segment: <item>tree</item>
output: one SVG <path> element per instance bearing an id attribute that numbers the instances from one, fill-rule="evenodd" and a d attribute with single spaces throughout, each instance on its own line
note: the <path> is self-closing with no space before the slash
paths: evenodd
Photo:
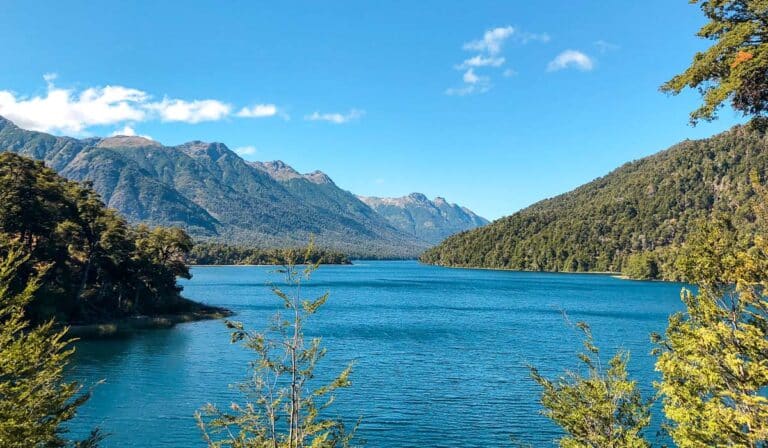
<path id="1" fill-rule="evenodd" d="M 177 277 L 189 278 L 190 274 L 183 260 L 192 246 L 192 239 L 182 229 L 132 227 L 113 210 L 108 209 L 89 185 L 66 180 L 40 162 L 7 152 L 0 154 L 0 255 L 9 247 L 19 243 L 29 256 L 26 263 L 18 268 L 15 289 L 22 289 L 28 280 L 39 274 L 38 266 L 49 266 L 34 299 L 26 306 L 27 317 L 34 323 L 44 322 L 53 317 L 62 322 L 98 322 L 140 314 L 154 314 L 192 310 L 197 306 L 181 298 L 181 289 L 176 282 Z"/>
<path id="2" fill-rule="evenodd" d="M 326 354 L 319 338 L 313 338 L 307 343 L 304 336 L 304 326 L 308 318 L 316 313 L 330 295 L 326 293 L 312 300 L 303 299 L 301 295 L 303 282 L 308 281 L 319 265 L 310 263 L 301 269 L 294 264 L 294 259 L 288 259 L 288 265 L 279 270 L 285 277 L 286 284 L 294 290 L 286 292 L 274 285 L 272 290 L 286 308 L 287 316 L 276 314 L 272 325 L 264 332 L 247 331 L 241 322 L 227 321 L 227 325 L 232 331 L 232 343 L 241 343 L 255 354 L 255 359 L 249 364 L 254 371 L 251 379 L 240 385 L 240 390 L 251 400 L 245 405 L 231 404 L 231 412 L 224 412 L 210 403 L 195 415 L 208 447 L 259 448 L 297 448 L 302 447 L 325 448 L 350 446 L 354 429 L 348 433 L 342 420 L 328 419 L 323 415 L 334 400 L 333 391 L 350 386 L 351 364 L 330 382 L 313 389 L 310 382 L 313 378 L 316 365 Z M 308 259 L 313 248 L 311 243 L 303 256 Z"/>
<path id="3" fill-rule="evenodd" d="M 761 190 L 756 212 L 761 232 L 745 241 L 738 239 L 728 217 L 722 216 L 704 225 L 687 243 L 679 261 L 685 279 L 698 285 L 698 293 L 683 289 L 682 300 L 686 307 L 685 312 L 671 316 L 665 336 L 655 335 L 654 340 L 659 344 L 656 368 L 663 376 L 657 386 L 663 402 L 665 415 L 670 421 L 668 431 L 680 448 L 710 446 L 768 447 L 768 397 L 764 394 L 768 387 L 768 298 L 765 293 L 768 282 L 768 241 L 765 237 L 766 221 L 766 192 Z"/>
<path id="4" fill-rule="evenodd" d="M 39 286 L 39 277 L 32 279 L 19 293 L 14 293 L 12 285 L 18 270 L 30 257 L 16 247 L 0 263 L 0 362 L 0 446 L 11 448 L 46 447 L 95 447 L 102 436 L 95 430 L 87 440 L 76 442 L 67 441 L 64 437 L 66 431 L 62 425 L 75 416 L 77 408 L 89 398 L 89 393 L 81 394 L 81 387 L 76 383 L 63 381 L 63 371 L 74 350 L 66 338 L 66 330 L 55 330 L 53 320 L 32 328 L 24 316 L 24 308 L 32 300 L 34 293 Z"/>
<path id="5" fill-rule="evenodd" d="M 686 88 L 697 88 L 703 96 L 703 104 L 690 115 L 693 125 L 700 120 L 716 119 L 717 111 L 728 100 L 734 108 L 746 115 L 762 116 L 768 111 L 768 3 L 764 0 L 691 0 L 691 3 L 698 3 L 709 21 L 698 32 L 699 37 L 715 41 L 710 48 L 695 55 L 689 68 L 663 85 L 660 90 L 676 95 Z"/>
<path id="6" fill-rule="evenodd" d="M 627 367 L 629 353 L 620 351 L 609 360 L 606 370 L 601 364 L 598 347 L 594 343 L 590 328 L 586 323 L 580 322 L 575 326 L 583 332 L 585 352 L 577 355 L 586 368 L 586 375 L 571 371 L 553 381 L 543 377 L 535 367 L 531 367 L 531 376 L 543 389 L 540 401 L 544 409 L 543 414 L 552 420 L 565 431 L 566 435 L 560 439 L 560 446 L 566 448 L 644 448 L 650 446 L 641 434 L 650 422 L 650 403 L 643 400 L 635 382 L 628 378 Z"/>

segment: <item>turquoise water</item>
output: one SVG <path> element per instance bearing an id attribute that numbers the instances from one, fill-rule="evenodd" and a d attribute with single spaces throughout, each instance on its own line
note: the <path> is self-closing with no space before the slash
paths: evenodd
<path id="1" fill-rule="evenodd" d="M 648 394 L 655 376 L 648 333 L 664 330 L 668 314 L 681 308 L 679 298 L 680 284 L 625 281 L 602 275 L 529 273 L 447 269 L 421 265 L 415 262 L 358 262 L 351 266 L 322 267 L 312 282 L 315 292 L 331 291 L 331 298 L 306 331 L 311 335 L 322 335 L 329 354 L 317 369 L 327 376 L 354 360 L 353 387 L 339 394 L 333 410 L 352 424 L 360 415 L 363 419 L 358 434 L 372 447 L 468 447 L 511 446 L 511 437 L 534 446 L 552 446 L 558 431 L 538 413 L 537 388 L 528 377 L 527 364 L 533 364 L 549 376 L 578 365 L 574 355 L 581 345 L 576 333 L 565 325 L 561 312 L 565 309 L 571 320 L 588 320 L 606 357 L 616 348 L 627 348 L 632 354 L 630 369 Z M 146 331 L 125 339 L 79 342 L 72 375 L 87 385 L 103 380 L 71 426 L 76 434 L 98 425 L 110 434 L 106 447 L 180 447 L 203 446 L 192 414 L 208 401 L 225 406 L 239 395 L 227 386 L 246 378 L 247 351 L 229 344 L 228 332 L 220 320 L 179 325 L 175 329 Z M 248 326 L 261 329 L 279 305 L 264 283 L 279 278 L 266 267 L 196 267 L 191 281 L 183 281 L 186 297 L 233 309 Z"/>

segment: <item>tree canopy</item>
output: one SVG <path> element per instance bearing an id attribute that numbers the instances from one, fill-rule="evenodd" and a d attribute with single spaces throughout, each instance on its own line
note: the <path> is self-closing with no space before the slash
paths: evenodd
<path id="1" fill-rule="evenodd" d="M 27 308 L 31 319 L 38 323 L 54 317 L 60 322 L 90 322 L 138 314 L 169 313 L 191 304 L 180 296 L 181 289 L 176 283 L 176 277 L 190 278 L 190 274 L 184 262 L 187 253 L 192 247 L 192 240 L 181 229 L 165 228 L 132 227 L 114 211 L 106 208 L 96 193 L 85 185 L 64 179 L 41 163 L 10 153 L 1 153 L 0 158 L 0 254 L 7 254 L 11 247 L 18 245 L 23 248 L 28 257 L 19 270 L 16 288 L 21 289 L 32 278 L 42 274 L 42 284 Z"/>
<path id="2" fill-rule="evenodd" d="M 661 87 L 661 91 L 677 94 L 688 88 L 698 89 L 703 98 L 703 104 L 690 115 L 692 123 L 716 118 L 718 109 L 728 102 L 737 110 L 746 115 L 763 116 L 768 110 L 768 0 L 691 0 L 691 3 L 698 4 L 709 21 L 698 31 L 698 36 L 715 42 L 705 51 L 696 53 L 690 66 L 682 73 L 675 76 Z"/>

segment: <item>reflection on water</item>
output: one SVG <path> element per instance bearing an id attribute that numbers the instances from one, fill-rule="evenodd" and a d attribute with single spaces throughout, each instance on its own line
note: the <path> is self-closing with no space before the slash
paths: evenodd
<path id="1" fill-rule="evenodd" d="M 579 348 L 578 336 L 564 325 L 560 311 L 566 310 L 572 320 L 588 320 L 604 352 L 621 347 L 632 351 L 631 370 L 649 394 L 654 376 L 648 333 L 665 329 L 667 314 L 678 309 L 680 284 L 624 281 L 601 275 L 552 274 L 459 270 L 423 266 L 413 262 L 367 262 L 349 266 L 322 267 L 307 294 L 331 291 L 331 299 L 307 328 L 308 335 L 321 335 L 330 352 L 318 369 L 327 378 L 354 359 L 353 387 L 340 393 L 333 411 L 352 421 L 363 415 L 359 434 L 373 447 L 434 446 L 509 446 L 510 436 L 537 446 L 550 446 L 558 431 L 538 414 L 537 389 L 528 377 L 527 364 L 535 364 L 547 376 L 578 365 L 574 355 Z M 238 396 L 228 385 L 245 378 L 248 352 L 229 344 L 228 332 L 219 320 L 178 325 L 175 329 L 143 331 L 130 338 L 79 342 L 72 375 L 88 385 L 104 379 L 71 427 L 76 434 L 98 425 L 111 434 L 104 446 L 180 447 L 203 446 L 192 413 L 207 401 L 225 406 Z M 264 284 L 275 278 L 266 267 L 194 267 L 194 279 L 184 282 L 187 297 L 230 308 L 238 313 L 237 319 L 260 329 L 280 306 Z"/>

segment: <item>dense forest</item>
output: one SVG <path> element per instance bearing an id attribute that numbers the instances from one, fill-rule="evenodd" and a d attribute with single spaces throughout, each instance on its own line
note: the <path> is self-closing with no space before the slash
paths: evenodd
<path id="1" fill-rule="evenodd" d="M 279 265 L 312 263 L 313 264 L 351 264 L 349 258 L 342 253 L 323 249 L 312 249 L 307 256 L 306 250 L 300 248 L 280 249 L 265 249 L 250 247 L 228 245 L 216 243 L 199 243 L 194 246 L 187 256 L 187 263 L 194 265 Z"/>
<path id="2" fill-rule="evenodd" d="M 137 315 L 154 315 L 187 311 L 213 311 L 209 308 L 180 297 L 181 288 L 176 283 L 176 277 L 191 278 L 184 260 L 193 243 L 191 239 L 182 229 L 158 227 L 151 229 L 143 225 L 132 227 L 114 211 L 105 207 L 97 194 L 88 186 L 67 180 L 39 162 L 10 153 L 1 153 L 0 158 L 0 255 L 5 256 L 12 248 L 20 246 L 27 255 L 26 261 L 19 268 L 15 287 L 21 288 L 38 275 L 42 275 L 41 286 L 28 306 L 28 317 L 37 322 L 53 317 L 61 323 L 87 323 Z"/>
<path id="3" fill-rule="evenodd" d="M 674 254 L 698 222 L 720 212 L 731 216 L 734 226 L 745 234 L 752 232 L 754 219 L 752 208 L 754 193 L 751 175 L 764 176 L 768 168 L 768 142 L 765 131 L 755 125 L 744 125 L 707 139 L 683 142 L 665 151 L 625 165 L 606 175 L 565 194 L 542 201 L 487 226 L 455 235 L 423 254 L 421 260 L 427 263 L 449 266 L 502 268 L 520 270 L 624 272 L 634 277 L 676 279 L 679 271 L 674 265 Z"/>

